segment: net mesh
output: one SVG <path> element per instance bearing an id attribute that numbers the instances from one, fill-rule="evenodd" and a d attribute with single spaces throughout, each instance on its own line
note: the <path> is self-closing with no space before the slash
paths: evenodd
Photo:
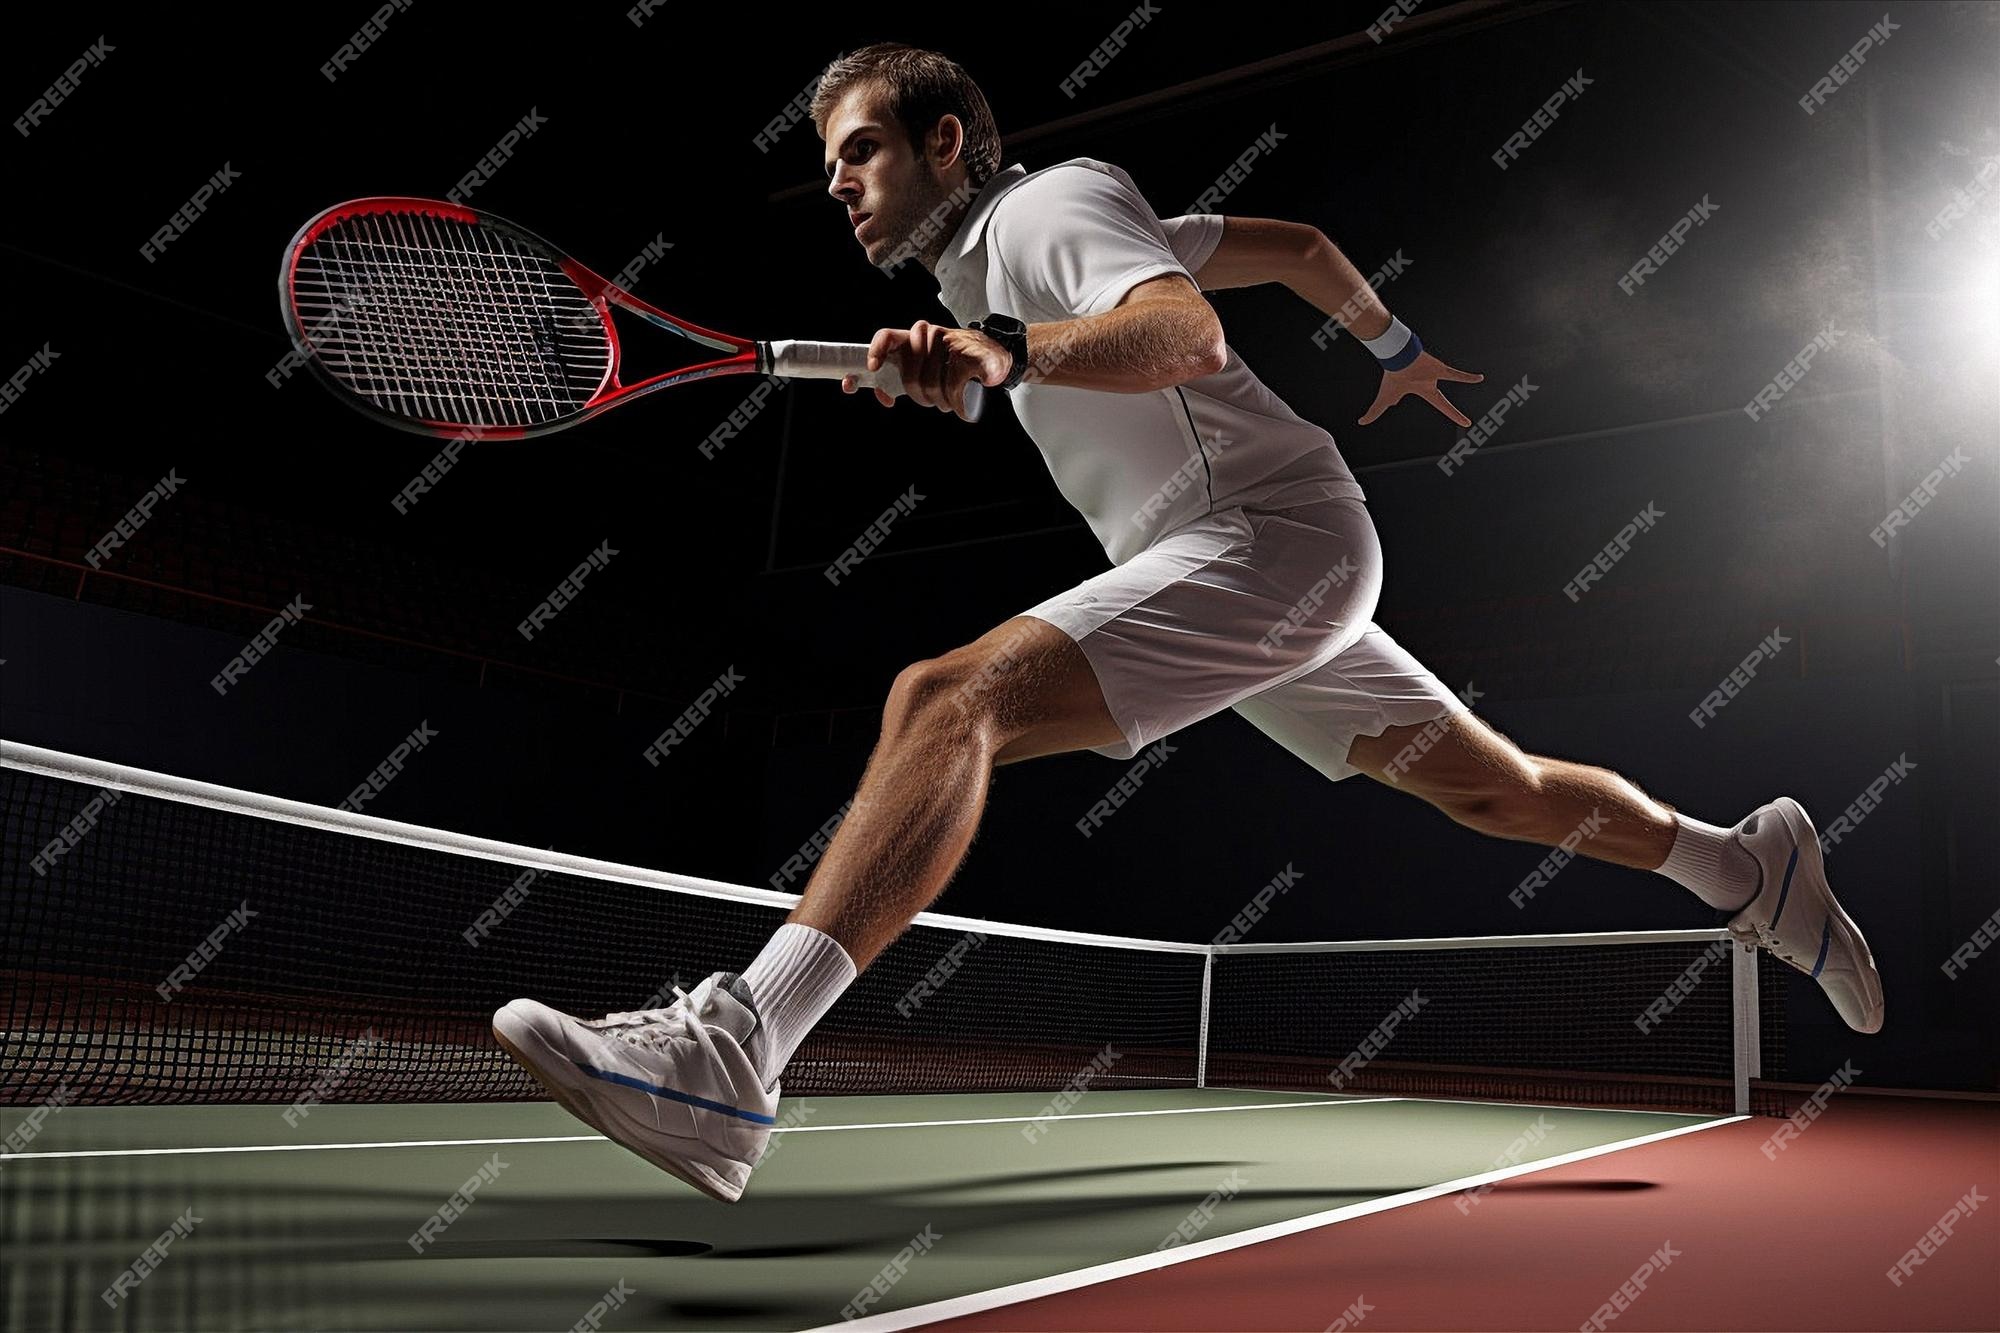
<path id="1" fill-rule="evenodd" d="M 120 771 L 131 790 L 98 786 L 107 768 L 61 756 L 54 773 L 0 765 L 0 1104 L 521 1100 L 543 1095 L 492 1039 L 491 1013 L 520 995 L 584 1016 L 663 1005 L 714 970 L 742 968 L 785 916 L 787 896 L 726 892 L 626 867 L 591 875 L 517 847 L 505 861 L 450 845 L 452 837 L 348 815 L 342 829 L 297 822 L 271 801 Z M 1730 955 L 1709 937 L 1642 943 L 1244 953 L 1046 935 L 1023 928 L 922 918 L 864 973 L 801 1047 L 783 1078 L 788 1095 L 1211 1086 L 1724 1111 L 1734 1108 Z M 1778 1005 L 1764 1004 L 1761 1042 L 1767 1071 L 1782 1057 Z"/>
<path id="2" fill-rule="evenodd" d="M 1726 1112 L 1733 1109 L 1735 1059 L 1731 943 L 1678 939 L 1670 942 L 1221 954 L 1214 961 L 1207 1069 L 1210 1084 L 1384 1095 L 1472 1098 Z M 1760 1006 L 1760 1045 L 1765 1069 L 1778 1068 L 1783 1058 L 1782 1010 L 1770 1002 Z M 1760 994 L 1782 995 L 1781 964 L 1760 953 Z"/>
<path id="3" fill-rule="evenodd" d="M 554 260 L 503 231 L 415 208 L 347 216 L 316 235 L 297 255 L 290 279 L 294 309 L 301 333 L 327 374 L 377 409 L 404 418 L 472 428 L 529 427 L 558 421 L 579 413 L 605 382 L 613 362 L 614 346 L 598 309 Z"/>
<path id="4" fill-rule="evenodd" d="M 448 1101 L 538 1099 L 542 1091 L 495 1045 L 488 1026 L 494 1009 L 521 995 L 582 1015 L 657 1006 L 718 968 L 742 968 L 784 918 L 782 907 L 512 865 L 138 794 L 0 768 L 6 837 L 0 847 L 0 1103 L 37 1103 L 65 1089 L 74 1103 L 289 1102 L 311 1089 L 328 1101 Z M 858 980 L 800 1050 L 783 1081 L 788 1094 L 1060 1088 L 1097 1058 L 1092 1087 L 1190 1086 L 1195 1080 L 1202 956 L 1096 947 L 916 926 Z"/>

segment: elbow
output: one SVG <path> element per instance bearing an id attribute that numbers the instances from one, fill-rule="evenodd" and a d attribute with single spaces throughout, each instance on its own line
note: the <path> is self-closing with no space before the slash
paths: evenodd
<path id="1" fill-rule="evenodd" d="M 1303 226 L 1300 236 L 1301 248 L 1298 256 L 1299 262 L 1310 268 L 1319 267 L 1331 262 L 1339 252 L 1332 241 L 1316 226 Z"/>
<path id="2" fill-rule="evenodd" d="M 1196 346 L 1193 358 L 1196 367 L 1192 377 L 1197 378 L 1218 373 L 1226 366 L 1229 354 L 1223 329 L 1219 319 L 1210 308 L 1205 335 Z"/>

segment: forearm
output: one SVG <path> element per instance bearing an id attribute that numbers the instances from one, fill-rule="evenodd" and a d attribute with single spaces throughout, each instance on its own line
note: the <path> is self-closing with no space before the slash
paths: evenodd
<path id="1" fill-rule="evenodd" d="M 1350 334 L 1362 339 L 1378 337 L 1390 327 L 1391 315 L 1369 282 L 1331 240 L 1315 230 L 1303 256 L 1284 280 L 1287 286 L 1303 299 L 1340 322 Z"/>
<path id="2" fill-rule="evenodd" d="M 1195 279 L 1203 290 L 1217 290 L 1278 282 L 1332 317 L 1360 338 L 1374 338 L 1389 328 L 1390 316 L 1372 287 L 1332 241 L 1310 224 L 1267 218 L 1230 216 L 1223 220 L 1223 233 Z"/>
<path id="3" fill-rule="evenodd" d="M 1125 393 L 1151 392 L 1215 372 L 1225 357 L 1219 322 L 1205 303 L 1151 300 L 1124 304 L 1102 314 L 1064 321 L 1033 324 L 1028 327 L 1029 368 L 1024 382 Z"/>

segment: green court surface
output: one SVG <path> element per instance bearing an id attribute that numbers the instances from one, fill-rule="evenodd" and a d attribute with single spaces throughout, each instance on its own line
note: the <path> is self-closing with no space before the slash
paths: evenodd
<path id="1" fill-rule="evenodd" d="M 837 1324 L 878 1278 L 888 1294 L 866 1297 L 870 1316 L 1153 1253 L 1179 1228 L 1199 1242 L 1705 1123 L 1697 1116 L 1209 1090 L 1090 1092 L 1031 1141 L 1023 1129 L 1050 1104 L 1047 1093 L 819 1098 L 784 1103 L 772 1150 L 739 1205 L 715 1203 L 590 1132 L 551 1104 L 324 1106 L 289 1126 L 280 1107 L 65 1108 L 47 1116 L 38 1137 L 0 1165 L 0 1258 L 7 1328 L 570 1330 L 798 1328 Z M 183 1232 L 115 1310 L 100 1295 L 179 1219 Z M 485 1167 L 471 1200 L 419 1253 L 409 1238 Z M 24 1110 L 0 1111 L 0 1133 L 15 1130 Z"/>

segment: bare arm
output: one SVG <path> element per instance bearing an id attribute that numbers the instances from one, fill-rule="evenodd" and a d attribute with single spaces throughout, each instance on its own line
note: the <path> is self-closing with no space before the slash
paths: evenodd
<path id="1" fill-rule="evenodd" d="M 1203 290 L 1215 290 L 1278 282 L 1325 313 L 1339 319 L 1347 330 L 1359 338 L 1376 338 L 1388 328 L 1391 316 L 1369 283 L 1332 241 L 1313 225 L 1265 218 L 1226 217 L 1221 239 L 1195 278 Z"/>
<path id="2" fill-rule="evenodd" d="M 1163 274 L 1134 285 L 1114 308 L 1099 315 L 1028 326 L 1029 382 L 1136 394 L 1163 389 L 1221 370 L 1228 357 L 1220 319 L 1195 287 L 1178 274 Z"/>
<path id="3" fill-rule="evenodd" d="M 1153 392 L 1222 370 L 1228 354 L 1219 318 L 1200 292 L 1182 275 L 1169 272 L 1134 285 L 1114 308 L 1100 314 L 1027 326 L 1029 367 L 1024 382 L 1126 393 Z M 1003 383 L 1012 365 L 1010 354 L 997 342 L 978 332 L 920 321 L 908 329 L 881 329 L 870 344 L 868 367 L 872 371 L 893 357 L 899 361 L 905 388 L 913 402 L 963 415 L 963 388 L 973 378 L 989 386 Z M 845 392 L 857 391 L 853 375 L 842 380 Z M 893 400 L 878 389 L 875 396 L 887 407 Z"/>
<path id="4" fill-rule="evenodd" d="M 1391 316 L 1373 288 L 1334 243 L 1312 225 L 1272 219 L 1227 217 L 1215 249 L 1195 277 L 1205 291 L 1279 282 L 1341 324 L 1357 339 L 1375 339 L 1391 329 Z M 1359 420 L 1363 426 L 1377 419 L 1388 407 L 1410 395 L 1427 401 L 1457 426 L 1470 426 L 1470 420 L 1443 395 L 1439 382 L 1482 383 L 1483 375 L 1464 372 L 1441 361 L 1419 343 L 1415 359 L 1385 374 L 1374 402 Z"/>

